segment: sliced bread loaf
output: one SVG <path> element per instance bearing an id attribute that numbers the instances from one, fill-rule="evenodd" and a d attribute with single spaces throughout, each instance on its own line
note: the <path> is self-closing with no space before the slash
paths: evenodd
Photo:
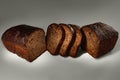
<path id="1" fill-rule="evenodd" d="M 115 30 L 110 26 L 106 24 L 100 22 L 96 22 L 98 23 L 95 23 L 83 26 L 81 29 L 81 30 L 83 34 L 82 44 L 82 48 L 85 50 L 91 55 L 95 58 L 98 58 L 105 54 L 113 49 L 115 45 L 118 38 L 118 32 Z"/>
<path id="2" fill-rule="evenodd" d="M 14 27 L 9 28 L 11 29 L 6 30 L 2 37 L 2 39 L 3 43 L 8 50 L 27 60 L 27 61 L 32 62 L 34 60 L 43 53 L 46 49 L 45 34 L 44 30 L 40 28 L 34 27 L 27 25 L 18 25 Z"/>

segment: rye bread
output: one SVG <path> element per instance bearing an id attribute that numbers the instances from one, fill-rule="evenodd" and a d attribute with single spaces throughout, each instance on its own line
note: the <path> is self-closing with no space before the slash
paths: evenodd
<path id="1" fill-rule="evenodd" d="M 49 25 L 47 31 L 46 41 L 47 45 L 47 50 L 53 55 L 58 55 L 62 44 L 65 37 L 65 32 L 63 28 L 57 24 L 56 23 L 52 23 L 54 24 Z"/>
<path id="2" fill-rule="evenodd" d="M 61 23 L 61 24 L 58 25 L 60 26 L 64 29 L 65 33 L 65 38 L 61 46 L 59 53 L 61 56 L 66 57 L 69 55 L 67 49 L 68 51 L 68 49 L 70 45 L 71 39 L 72 41 L 73 34 L 69 26 L 66 24 Z"/>
<path id="3" fill-rule="evenodd" d="M 72 57 L 77 57 L 78 55 L 78 51 L 79 51 L 82 39 L 82 34 L 80 30 L 80 27 L 76 25 L 70 24 L 68 25 L 70 26 L 72 31 L 73 31 L 73 37 L 70 44 L 69 55 Z"/>
<path id="4" fill-rule="evenodd" d="M 106 24 L 100 22 L 96 22 L 98 23 L 95 23 L 83 26 L 81 29 L 81 31 L 83 35 L 82 44 L 82 48 L 88 52 L 89 54 L 95 58 L 98 58 L 112 50 L 114 47 L 118 38 L 118 32 L 115 30 L 110 26 Z"/>
<path id="5" fill-rule="evenodd" d="M 3 33 L 2 38 L 3 43 L 8 50 L 14 53 L 30 62 L 34 61 L 37 57 L 41 55 L 46 49 L 45 34 L 44 30 L 40 28 L 35 27 L 27 25 L 18 25 L 14 27 L 12 27 L 10 28 Z"/>

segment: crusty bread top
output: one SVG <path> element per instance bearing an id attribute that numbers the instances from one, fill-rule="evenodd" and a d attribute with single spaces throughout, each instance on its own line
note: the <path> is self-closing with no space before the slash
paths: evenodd
<path id="1" fill-rule="evenodd" d="M 91 29 L 91 31 L 92 29 L 94 33 L 95 32 L 98 37 L 99 35 L 100 40 L 103 40 L 112 38 L 114 35 L 114 37 L 118 37 L 118 32 L 110 26 L 104 23 L 100 22 L 97 22 L 95 23 L 83 26 L 82 29 L 86 28 L 87 27 Z"/>
<path id="2" fill-rule="evenodd" d="M 23 25 L 18 25 L 14 27 L 12 27 L 4 32 L 2 38 L 2 40 L 5 40 L 16 43 L 16 44 L 23 45 L 26 41 L 27 36 L 31 34 L 33 32 L 37 30 L 43 30 L 43 29 L 35 27 L 34 27 L 27 25 L 21 24 Z"/>

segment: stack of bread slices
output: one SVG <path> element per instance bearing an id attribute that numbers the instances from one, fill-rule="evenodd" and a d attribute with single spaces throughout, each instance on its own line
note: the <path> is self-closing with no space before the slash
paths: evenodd
<path id="1" fill-rule="evenodd" d="M 59 54 L 64 57 L 69 56 L 73 57 L 77 57 L 78 52 L 82 39 L 82 35 L 80 29 L 80 27 L 75 25 L 70 24 L 66 25 L 68 24 L 58 24 L 54 23 L 50 25 L 49 26 L 47 32 L 46 43 L 47 41 L 47 49 L 52 55 L 56 55 Z"/>

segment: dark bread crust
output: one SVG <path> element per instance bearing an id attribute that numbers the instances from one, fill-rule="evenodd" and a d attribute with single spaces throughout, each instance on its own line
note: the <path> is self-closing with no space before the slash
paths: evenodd
<path id="1" fill-rule="evenodd" d="M 73 34 L 69 26 L 66 24 L 61 23 L 61 24 L 58 25 L 60 26 L 64 29 L 65 33 L 65 38 L 61 46 L 59 53 L 61 56 L 65 57 L 69 56 L 69 52 L 68 54 L 67 51 L 70 45 L 71 39 L 72 41 Z"/>
<path id="2" fill-rule="evenodd" d="M 115 30 L 110 26 L 106 24 L 100 22 L 96 22 L 98 23 L 95 23 L 88 25 L 82 27 L 81 30 L 83 34 L 82 44 L 82 48 L 85 50 L 91 55 L 95 58 L 98 58 L 107 53 L 113 49 L 117 41 L 118 37 L 118 32 Z"/>
<path id="3" fill-rule="evenodd" d="M 18 25 L 14 27 L 12 27 L 4 32 L 2 38 L 2 40 L 6 48 L 10 51 L 25 59 L 30 62 L 32 62 L 33 61 L 45 51 L 46 51 L 45 35 L 45 34 L 44 30 L 40 28 L 34 27 L 27 25 Z M 38 39 L 38 42 L 34 41 L 34 39 L 30 41 L 30 38 L 34 38 L 34 37 L 37 39 Z M 34 43 L 34 47 L 33 48 L 33 44 L 28 43 L 30 42 Z M 42 38 L 39 38 L 35 37 L 36 36 L 34 35 L 39 35 L 37 36 Z M 40 47 L 40 51 L 39 49 Z M 42 45 L 39 45 L 40 44 Z M 29 45 L 31 46 L 28 46 Z M 31 49 L 32 48 L 34 49 Z"/>
<path id="4" fill-rule="evenodd" d="M 57 24 L 55 23 L 53 23 L 48 26 L 46 39 L 47 45 L 47 50 L 53 55 L 58 55 L 62 44 L 65 38 L 65 32 L 63 28 Z"/>
<path id="5" fill-rule="evenodd" d="M 30 26 L 23 24 L 22 25 L 18 25 L 10 28 L 3 33 L 2 40 L 5 40 L 10 41 L 17 44 L 21 45 L 25 45 L 23 44 L 25 43 L 27 39 L 26 38 L 33 32 L 40 29 L 40 28 Z M 42 30 L 42 29 L 41 28 L 41 30 Z"/>
<path id="6" fill-rule="evenodd" d="M 82 38 L 82 34 L 80 30 L 80 27 L 76 25 L 70 24 L 69 24 L 74 31 L 73 33 L 74 35 L 71 42 L 71 47 L 69 51 L 69 55 L 72 57 L 77 57 L 78 56 L 78 52 L 81 44 Z"/>

